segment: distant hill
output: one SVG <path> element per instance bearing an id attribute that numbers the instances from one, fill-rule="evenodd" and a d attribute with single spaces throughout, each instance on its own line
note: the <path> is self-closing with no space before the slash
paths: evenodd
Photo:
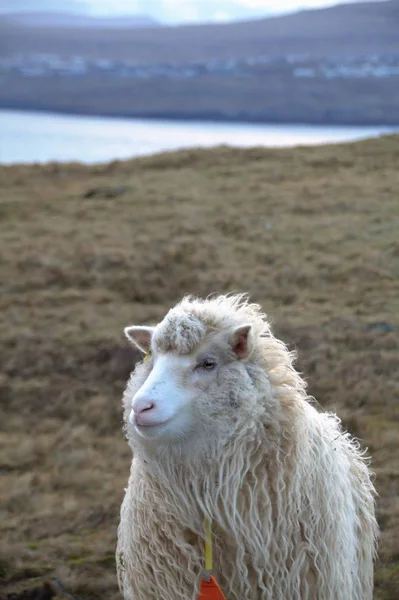
<path id="1" fill-rule="evenodd" d="M 315 10 L 307 10 L 292 14 L 253 21 L 200 25 L 141 28 L 134 27 L 116 31 L 109 25 L 106 29 L 78 26 L 59 27 L 55 32 L 53 26 L 42 25 L 38 22 L 36 27 L 26 25 L 15 16 L 11 19 L 2 15 L 0 21 L 0 56 L 16 53 L 53 53 L 65 56 L 73 54 L 92 59 L 105 58 L 113 60 L 132 59 L 141 63 L 149 63 L 169 61 L 190 62 L 264 55 L 273 56 L 304 53 L 314 56 L 336 54 L 386 52 L 399 51 L 399 0 L 384 2 L 356 3 Z M 87 17 L 72 17 L 83 23 Z"/>
<path id="2" fill-rule="evenodd" d="M 243 22 L 179 26 L 146 25 L 148 17 L 137 17 L 131 21 L 116 19 L 91 19 L 87 17 L 47 14 L 48 23 L 36 21 L 25 22 L 26 16 L 0 16 L 0 107 L 102 115 L 196 119 L 345 124 L 399 124 L 399 0 L 390 0 L 385 2 L 361 2 Z M 52 18 L 63 25 L 49 25 Z"/>
<path id="3" fill-rule="evenodd" d="M 60 12 L 23 12 L 13 13 L 12 12 L 1 15 L 1 21 L 10 27 L 45 28 L 49 27 L 54 28 L 81 29 L 125 29 L 146 27 L 145 28 L 159 27 L 161 24 L 151 17 L 144 15 L 113 17 L 96 17 L 78 14 L 72 14 Z"/>

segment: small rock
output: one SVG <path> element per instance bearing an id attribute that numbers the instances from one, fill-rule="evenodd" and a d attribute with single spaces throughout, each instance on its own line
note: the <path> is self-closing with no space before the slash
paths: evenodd
<path id="1" fill-rule="evenodd" d="M 116 186 L 103 186 L 89 189 L 84 193 L 83 198 L 90 198 L 94 197 L 99 198 L 114 198 L 122 195 L 129 191 L 129 186 L 123 185 Z"/>
<path id="2" fill-rule="evenodd" d="M 383 322 L 378 322 L 369 324 L 366 328 L 367 331 L 377 332 L 388 333 L 397 330 L 399 330 L 399 325 L 397 325 L 389 323 L 382 321 Z"/>

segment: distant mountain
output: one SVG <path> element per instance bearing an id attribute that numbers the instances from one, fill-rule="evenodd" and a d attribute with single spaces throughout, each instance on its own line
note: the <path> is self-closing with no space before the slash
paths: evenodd
<path id="1" fill-rule="evenodd" d="M 301 11 L 296 13 L 250 21 L 213 24 L 155 27 L 150 19 L 151 27 L 143 27 L 143 16 L 129 23 L 129 19 L 97 19 L 74 15 L 64 16 L 51 14 L 53 21 L 68 19 L 77 25 L 59 26 L 40 24 L 41 16 L 30 17 L 32 23 L 37 18 L 35 28 L 20 21 L 20 14 L 9 17 L 0 14 L 0 57 L 20 53 L 37 53 L 58 54 L 64 57 L 77 55 L 85 59 L 133 60 L 138 63 L 151 64 L 162 62 L 194 62 L 264 55 L 273 56 L 292 54 L 307 54 L 311 56 L 322 56 L 334 54 L 354 54 L 399 51 L 399 0 L 391 0 L 386 2 L 366 2 L 342 5 L 322 9 Z M 111 23 L 124 24 L 112 28 Z"/>
<path id="2" fill-rule="evenodd" d="M 49 28 L 82 29 L 116 29 L 149 28 L 159 27 L 162 25 L 154 19 L 146 15 L 107 17 L 97 17 L 77 14 L 58 12 L 22 12 L 14 13 L 10 12 L 5 14 L 0 15 L 1 22 L 5 22 L 10 26 L 15 26 L 31 28 Z"/>

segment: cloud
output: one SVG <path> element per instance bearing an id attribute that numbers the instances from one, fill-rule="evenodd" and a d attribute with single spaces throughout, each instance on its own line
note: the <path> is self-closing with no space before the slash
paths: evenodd
<path id="1" fill-rule="evenodd" d="M 298 10 L 302 8 L 313 8 L 331 5 L 339 2 L 340 0 L 270 0 L 66 0 L 0 0 L 0 13 L 25 11 L 32 12 L 70 12 L 82 14 L 103 15 L 124 15 L 145 14 L 165 23 L 174 23 L 195 21 L 234 20 L 257 18 L 273 14 Z M 362 0 L 342 0 L 356 2 Z"/>
<path id="2" fill-rule="evenodd" d="M 199 0 L 162 0 L 164 11 L 168 16 L 168 20 L 194 21 L 201 18 L 201 4 Z"/>
<path id="3" fill-rule="evenodd" d="M 211 20 L 214 21 L 222 22 L 231 20 L 231 14 L 230 14 L 225 11 L 218 10 L 220 11 L 216 11 L 211 17 Z"/>
<path id="4" fill-rule="evenodd" d="M 90 14 L 101 15 L 114 15 L 149 14 L 154 14 L 153 10 L 148 11 L 148 2 L 137 0 L 85 0 L 86 5 L 88 6 L 88 10 Z M 156 6 L 157 2 L 154 3 Z"/>

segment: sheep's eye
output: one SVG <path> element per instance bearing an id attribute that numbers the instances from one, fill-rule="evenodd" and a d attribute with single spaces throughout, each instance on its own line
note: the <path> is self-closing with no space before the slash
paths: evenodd
<path id="1" fill-rule="evenodd" d="M 215 368 L 217 363 L 216 362 L 213 358 L 211 358 L 207 357 L 209 358 L 205 358 L 200 362 L 199 366 L 204 369 L 207 370 L 211 370 Z"/>

